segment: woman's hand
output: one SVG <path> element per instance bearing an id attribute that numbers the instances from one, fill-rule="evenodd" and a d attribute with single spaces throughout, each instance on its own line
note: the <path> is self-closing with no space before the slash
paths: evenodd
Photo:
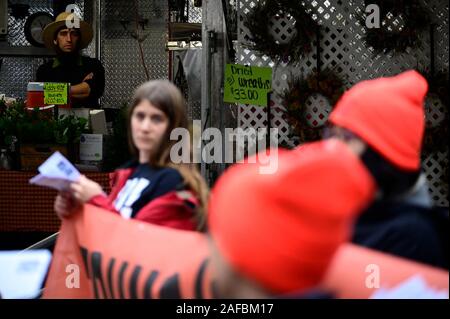
<path id="1" fill-rule="evenodd" d="M 60 192 L 57 196 L 54 203 L 54 209 L 60 219 L 67 218 L 75 211 L 80 207 L 80 203 L 76 200 L 72 196 L 69 192 Z"/>
<path id="2" fill-rule="evenodd" d="M 97 183 L 89 179 L 83 175 L 78 181 L 71 184 L 70 189 L 72 194 L 75 199 L 81 203 L 85 203 L 95 196 L 104 194 L 101 186 Z"/>

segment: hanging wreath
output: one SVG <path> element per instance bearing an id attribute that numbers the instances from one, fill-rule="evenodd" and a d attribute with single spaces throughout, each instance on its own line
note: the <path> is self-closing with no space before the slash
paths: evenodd
<path id="1" fill-rule="evenodd" d="M 306 112 L 307 108 L 306 103 L 309 98 L 315 95 L 322 95 L 329 103 L 332 109 L 345 91 L 343 79 L 336 73 L 331 70 L 327 69 L 319 73 L 315 71 L 306 77 L 295 78 L 289 85 L 289 89 L 282 97 L 285 110 L 283 111 L 295 135 L 299 137 L 301 142 L 307 142 L 321 139 L 321 134 L 322 126 L 313 126 L 309 124 L 310 120 Z"/>
<path id="2" fill-rule="evenodd" d="M 251 49 L 267 55 L 275 61 L 279 60 L 290 63 L 298 61 L 305 55 L 312 51 L 314 41 L 316 37 L 316 23 L 304 9 L 300 3 L 293 3 L 287 0 L 265 0 L 257 3 L 245 17 L 244 24 L 249 30 L 251 35 L 249 40 L 253 43 L 246 45 Z M 276 40 L 272 34 L 269 23 L 274 18 L 281 19 L 286 17 L 296 20 L 292 29 L 288 28 L 287 31 L 291 31 L 292 36 L 290 40 L 286 42 Z"/>
<path id="3" fill-rule="evenodd" d="M 449 119 L 449 98 L 447 86 L 449 77 L 448 73 L 441 72 L 433 76 L 429 75 L 425 75 L 429 84 L 429 90 L 428 95 L 434 95 L 438 97 L 443 105 L 444 109 L 444 118 L 437 126 L 431 126 L 430 123 L 427 123 L 424 136 L 423 149 L 424 154 L 428 154 L 436 152 L 444 152 L 448 147 L 447 141 L 448 137 Z"/>
<path id="4" fill-rule="evenodd" d="M 373 47 L 376 53 L 386 53 L 391 52 L 398 53 L 405 52 L 407 48 L 413 48 L 420 47 L 419 33 L 430 25 L 431 19 L 427 9 L 417 0 L 366 0 L 366 5 L 376 4 L 380 9 L 380 28 L 366 28 L 365 40 L 368 45 Z M 361 22 L 366 26 L 366 17 L 362 17 Z"/>

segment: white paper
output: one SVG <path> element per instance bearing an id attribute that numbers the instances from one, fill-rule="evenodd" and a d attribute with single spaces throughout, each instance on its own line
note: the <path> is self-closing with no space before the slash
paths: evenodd
<path id="1" fill-rule="evenodd" d="M 28 299 L 38 297 L 51 260 L 51 253 L 47 250 L 31 250 L 29 251 L 0 251 L 0 294 L 2 299 Z"/>
<path id="2" fill-rule="evenodd" d="M 34 177 L 28 181 L 32 184 L 53 188 L 61 191 L 65 191 L 69 190 L 71 181 L 69 181 L 65 179 L 61 179 L 53 177 L 47 177 L 43 175 L 38 175 Z"/>
<path id="3" fill-rule="evenodd" d="M 82 134 L 80 140 L 80 160 L 85 161 L 101 161 L 103 158 L 103 135 L 99 134 Z"/>
<path id="4" fill-rule="evenodd" d="M 60 191 L 64 191 L 69 189 L 70 183 L 77 181 L 79 179 L 80 175 L 79 171 L 59 152 L 56 152 L 46 160 L 38 169 L 40 174 L 36 176 L 28 181 L 32 184 L 49 187 L 56 189 Z"/>
<path id="5" fill-rule="evenodd" d="M 97 134 L 108 135 L 108 131 L 106 122 L 106 118 L 105 111 L 103 110 L 90 110 L 90 121 L 92 132 L 93 134 Z"/>
<path id="6" fill-rule="evenodd" d="M 417 275 L 410 278 L 396 286 L 392 288 L 381 288 L 376 291 L 369 299 L 448 299 L 449 297 L 448 291 L 435 289 L 429 286 L 425 280 L 421 276 Z"/>

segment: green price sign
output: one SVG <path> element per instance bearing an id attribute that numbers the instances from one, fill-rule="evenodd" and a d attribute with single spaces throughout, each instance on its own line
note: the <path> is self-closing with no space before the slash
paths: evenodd
<path id="1" fill-rule="evenodd" d="M 68 96 L 69 84 L 67 83 L 53 83 L 48 82 L 44 83 L 44 104 L 46 104 L 63 105 L 68 104 Z"/>
<path id="2" fill-rule="evenodd" d="M 250 104 L 252 105 L 267 106 L 267 94 L 272 90 L 272 69 L 267 67 L 261 67 L 247 66 L 232 64 L 227 64 L 225 70 L 224 101 L 230 103 Z"/>

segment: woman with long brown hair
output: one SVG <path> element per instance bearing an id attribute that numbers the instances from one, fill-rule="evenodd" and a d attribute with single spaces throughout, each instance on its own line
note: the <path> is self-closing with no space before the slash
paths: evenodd
<path id="1" fill-rule="evenodd" d="M 83 176 L 77 182 L 72 184 L 69 192 L 61 193 L 56 198 L 54 208 L 60 218 L 67 217 L 79 204 L 89 203 L 118 213 L 127 219 L 131 218 L 169 227 L 188 230 L 203 230 L 205 223 L 205 210 L 208 194 L 207 186 L 194 163 L 177 163 L 170 158 L 171 149 L 179 141 L 170 139 L 171 131 L 177 128 L 189 129 L 184 98 L 178 88 L 168 81 L 162 80 L 154 80 L 143 84 L 135 92 L 128 113 L 128 135 L 130 150 L 135 158 L 115 172 L 114 185 L 109 195 L 105 194 L 99 184 Z M 189 147 L 191 154 L 193 148 Z"/>

